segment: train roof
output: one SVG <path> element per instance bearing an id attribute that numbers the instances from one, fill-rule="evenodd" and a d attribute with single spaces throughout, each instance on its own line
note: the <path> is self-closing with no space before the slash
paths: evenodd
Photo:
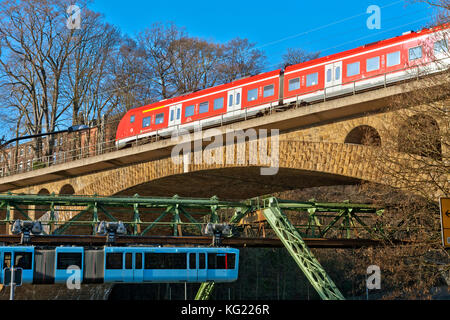
<path id="1" fill-rule="evenodd" d="M 159 101 L 152 104 L 147 105 L 134 108 L 129 110 L 128 112 L 134 112 L 138 111 L 142 108 L 156 107 L 168 105 L 169 106 L 181 101 L 193 98 L 218 91 L 223 90 L 244 84 L 280 74 L 281 69 L 261 73 L 256 75 L 238 79 L 231 82 L 204 89 L 190 93 L 175 97 Z"/>
<path id="2" fill-rule="evenodd" d="M 415 31 L 406 32 L 402 35 L 387 39 L 381 40 L 366 44 L 356 48 L 351 49 L 341 52 L 311 60 L 298 64 L 289 66 L 285 68 L 285 73 L 295 69 L 305 68 L 317 64 L 325 62 L 339 59 L 344 57 L 362 52 L 368 49 L 368 48 L 373 49 L 377 47 L 381 47 L 403 41 L 416 38 L 427 34 L 441 30 L 447 29 L 450 27 L 450 23 L 448 24 L 441 25 L 431 28 L 424 28 L 419 31 L 415 32 Z"/>

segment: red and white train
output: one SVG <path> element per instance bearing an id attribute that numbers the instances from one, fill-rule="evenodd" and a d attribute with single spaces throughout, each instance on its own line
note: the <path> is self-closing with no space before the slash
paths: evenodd
<path id="1" fill-rule="evenodd" d="M 122 118 L 117 129 L 116 140 L 117 147 L 122 147 L 135 140 L 155 135 L 166 136 L 181 129 L 190 130 L 194 128 L 218 125 L 257 114 L 267 109 L 291 103 L 310 102 L 368 89 L 385 84 L 389 84 L 417 76 L 417 72 L 428 73 L 438 72 L 450 64 L 447 39 L 450 26 L 446 25 L 414 32 L 408 32 L 400 36 L 365 45 L 354 49 L 320 58 L 299 64 L 241 79 L 225 84 L 165 100 L 145 106 L 132 109 Z"/>

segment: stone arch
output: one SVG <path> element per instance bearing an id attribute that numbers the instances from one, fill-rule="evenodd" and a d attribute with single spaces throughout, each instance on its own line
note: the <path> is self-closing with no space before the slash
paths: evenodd
<path id="1" fill-rule="evenodd" d="M 65 185 L 61 187 L 59 194 L 62 195 L 71 195 L 75 194 L 75 191 L 71 184 L 65 184 Z"/>
<path id="2" fill-rule="evenodd" d="M 381 146 L 381 138 L 378 132 L 375 128 L 367 125 L 361 125 L 356 127 L 349 132 L 346 137 L 344 143 L 351 144 L 356 144 L 368 146 Z"/>
<path id="3" fill-rule="evenodd" d="M 436 120 L 432 116 L 421 114 L 420 114 L 409 117 L 399 129 L 398 138 L 398 151 L 401 152 L 419 155 L 437 160 L 442 160 L 442 154 L 441 135 L 439 126 Z"/>
<path id="4" fill-rule="evenodd" d="M 50 210 L 50 207 L 45 205 L 36 205 L 35 208 L 34 216 L 34 220 L 39 220 L 46 212 Z M 43 188 L 38 192 L 38 195 L 50 195 L 49 189 Z"/>

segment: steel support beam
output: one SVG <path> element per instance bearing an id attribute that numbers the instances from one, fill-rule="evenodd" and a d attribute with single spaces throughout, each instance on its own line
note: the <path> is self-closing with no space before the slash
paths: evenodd
<path id="1" fill-rule="evenodd" d="M 290 222 L 279 206 L 277 205 L 276 198 L 272 198 L 270 202 L 270 206 L 263 209 L 264 215 L 271 226 L 285 246 L 295 261 L 322 299 L 327 300 L 346 300 L 339 290 L 307 246 L 299 233 L 296 229 Z"/>

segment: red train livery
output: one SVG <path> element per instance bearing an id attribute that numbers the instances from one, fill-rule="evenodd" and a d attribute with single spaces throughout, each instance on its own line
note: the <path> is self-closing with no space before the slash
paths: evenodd
<path id="1" fill-rule="evenodd" d="M 197 126 L 201 127 L 218 125 L 237 119 L 245 119 L 268 108 L 295 102 L 311 102 L 385 84 L 404 80 L 416 76 L 418 72 L 432 73 L 440 71 L 449 65 L 450 59 L 448 48 L 448 25 L 414 32 L 409 32 L 397 37 L 376 42 L 343 52 L 323 57 L 303 63 L 287 67 L 283 70 L 274 70 L 189 94 L 165 100 L 128 111 L 119 124 L 116 136 L 117 147 L 122 147 L 135 140 L 155 135 L 166 136 L 180 129 L 189 130 Z"/>

